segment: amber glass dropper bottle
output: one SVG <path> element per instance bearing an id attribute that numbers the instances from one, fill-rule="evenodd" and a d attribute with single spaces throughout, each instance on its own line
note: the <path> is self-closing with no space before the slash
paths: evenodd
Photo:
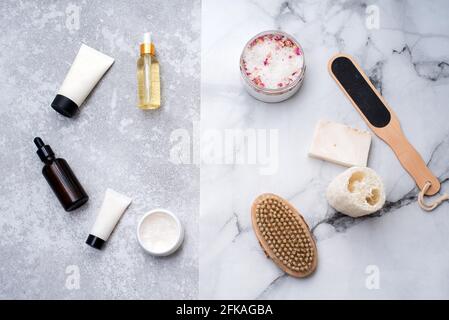
<path id="1" fill-rule="evenodd" d="M 42 173 L 55 194 L 66 211 L 73 211 L 88 201 L 88 196 L 73 172 L 65 159 L 60 158 L 56 158 L 53 151 L 49 145 L 45 145 L 41 138 L 37 137 L 34 138 L 34 142 L 38 149 L 37 153 L 42 162 L 45 164 L 42 170 Z"/>

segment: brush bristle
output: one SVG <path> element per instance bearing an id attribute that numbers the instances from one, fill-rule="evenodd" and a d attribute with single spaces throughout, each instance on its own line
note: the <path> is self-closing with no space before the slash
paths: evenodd
<path id="1" fill-rule="evenodd" d="M 309 233 L 309 229 L 305 229 L 297 213 L 292 210 L 287 204 L 273 196 L 266 196 L 256 204 L 255 218 L 257 226 L 266 243 L 279 261 L 287 268 L 296 272 L 302 273 L 306 273 L 310 272 L 314 265 L 314 254 L 315 248 Z"/>

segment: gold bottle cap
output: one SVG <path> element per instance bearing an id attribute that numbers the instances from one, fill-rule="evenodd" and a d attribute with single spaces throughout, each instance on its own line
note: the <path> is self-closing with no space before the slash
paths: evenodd
<path id="1" fill-rule="evenodd" d="M 156 55 L 155 54 L 155 48 L 153 43 L 141 43 L 140 46 L 140 55 L 149 54 L 152 56 Z"/>

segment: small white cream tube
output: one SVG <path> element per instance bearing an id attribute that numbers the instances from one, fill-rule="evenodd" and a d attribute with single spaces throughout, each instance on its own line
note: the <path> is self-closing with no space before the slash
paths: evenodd
<path id="1" fill-rule="evenodd" d="M 87 244 L 97 249 L 101 249 L 103 245 L 108 239 L 124 212 L 131 203 L 132 199 L 109 188 L 105 191 L 105 196 L 103 202 L 92 229 L 86 241 Z"/>
<path id="2" fill-rule="evenodd" d="M 66 76 L 64 81 L 51 105 L 54 109 L 63 115 L 71 118 L 77 111 L 86 98 L 98 82 L 113 63 L 114 59 L 84 44 L 82 44 L 69 71 Z"/>

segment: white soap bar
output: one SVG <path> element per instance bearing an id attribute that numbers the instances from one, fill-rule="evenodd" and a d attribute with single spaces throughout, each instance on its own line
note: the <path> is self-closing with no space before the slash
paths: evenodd
<path id="1" fill-rule="evenodd" d="M 324 160 L 341 165 L 349 167 L 356 166 L 366 168 L 371 141 L 371 133 L 357 129 L 338 123 L 324 120 L 320 120 L 317 125 L 315 131 L 311 147 L 309 152 L 309 156 Z"/>

